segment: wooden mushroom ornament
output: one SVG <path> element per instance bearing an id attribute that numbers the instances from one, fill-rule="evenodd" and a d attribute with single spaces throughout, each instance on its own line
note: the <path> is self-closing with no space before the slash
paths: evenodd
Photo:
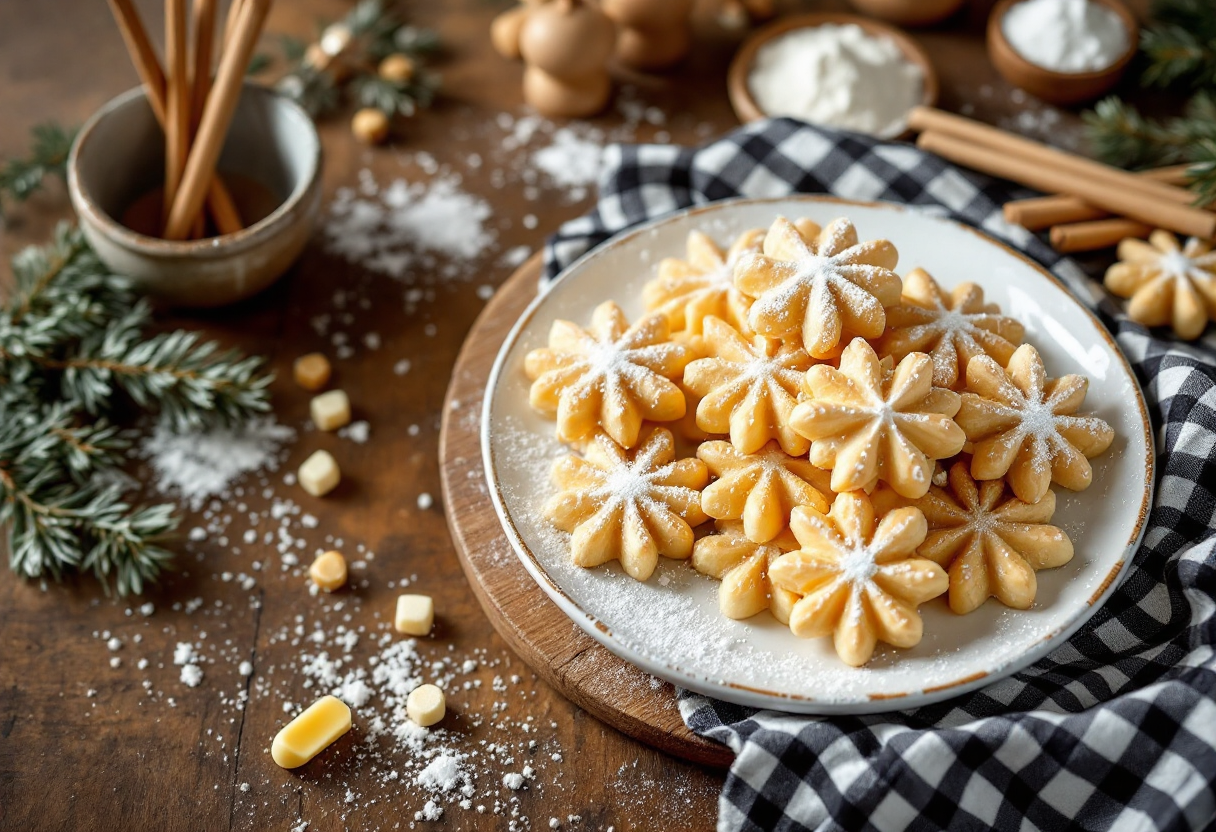
<path id="1" fill-rule="evenodd" d="M 636 69 L 648 71 L 667 69 L 687 56 L 691 42 L 691 13 L 696 0 L 601 0 L 603 10 L 618 26 L 616 57 L 622 64 Z"/>
<path id="2" fill-rule="evenodd" d="M 518 5 L 499 14 L 492 22 L 490 32 L 492 46 L 502 57 L 512 60 L 520 60 L 520 36 L 522 28 L 530 12 L 548 0 L 523 0 Z"/>
<path id="3" fill-rule="evenodd" d="M 614 24 L 598 7 L 587 0 L 550 0 L 528 11 L 519 33 L 520 54 L 525 63 L 523 89 L 525 101 L 544 115 L 555 117 L 581 117 L 593 115 L 606 107 L 611 91 L 611 81 L 606 65 L 612 54 L 616 36 Z"/>

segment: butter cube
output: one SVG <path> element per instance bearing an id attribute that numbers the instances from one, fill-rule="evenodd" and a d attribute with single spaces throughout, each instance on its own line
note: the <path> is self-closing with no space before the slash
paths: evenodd
<path id="1" fill-rule="evenodd" d="M 311 401 L 310 406 L 311 418 L 317 428 L 326 431 L 332 431 L 347 425 L 351 420 L 350 402 L 346 393 L 341 390 L 332 390 L 314 397 Z"/>
<path id="2" fill-rule="evenodd" d="M 398 597 L 394 622 L 396 630 L 401 633 L 416 636 L 424 636 L 430 633 L 434 619 L 434 605 L 431 596 L 410 594 L 403 594 Z"/>
<path id="3" fill-rule="evenodd" d="M 406 710 L 408 718 L 420 726 L 428 727 L 442 720 L 446 712 L 445 696 L 442 690 L 434 685 L 424 684 L 413 690 L 408 696 L 406 703 Z"/>
<path id="4" fill-rule="evenodd" d="M 282 768 L 290 769 L 302 766 L 348 731 L 352 724 L 350 707 L 332 695 L 326 695 L 315 702 L 280 730 L 273 740 L 271 752 L 273 761 Z"/>
<path id="5" fill-rule="evenodd" d="M 328 382 L 331 376 L 331 364 L 323 353 L 310 353 L 296 359 L 293 368 L 294 379 L 299 386 L 313 392 L 321 390 Z"/>
<path id="6" fill-rule="evenodd" d="M 324 495 L 333 490 L 340 482 L 340 471 L 336 462 L 332 455 L 324 450 L 317 450 L 299 468 L 297 474 L 299 483 L 309 494 L 319 497 Z"/>
<path id="7" fill-rule="evenodd" d="M 348 575 L 346 562 L 344 556 L 338 551 L 327 551 L 316 558 L 310 566 L 309 571 L 310 578 L 320 589 L 326 592 L 333 592 L 346 584 Z"/>

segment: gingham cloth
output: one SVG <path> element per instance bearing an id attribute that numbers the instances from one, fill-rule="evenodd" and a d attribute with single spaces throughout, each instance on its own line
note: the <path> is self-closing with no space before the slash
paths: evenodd
<path id="1" fill-rule="evenodd" d="M 1003 183 L 961 170 L 907 145 L 879 142 L 783 119 L 749 125 L 704 147 L 614 146 L 607 149 L 596 210 L 563 226 L 546 247 L 546 274 L 554 275 L 587 250 L 623 229 L 678 209 L 736 196 L 779 196 L 802 191 L 915 204 L 987 231 L 1047 266 L 1109 326 L 1140 377 L 1157 430 L 1159 484 L 1144 542 L 1121 586 L 1083 629 L 1042 661 L 992 686 L 938 705 L 870 717 L 813 718 L 738 707 L 684 692 L 679 706 L 691 729 L 730 746 L 737 754 L 720 796 L 718 830 L 887 830 L 984 829 L 1202 830 L 1216 827 L 1216 404 L 1216 352 L 1212 339 L 1197 346 L 1183 345 L 1128 321 L 1095 281 L 1032 235 L 1003 221 L 1000 205 L 1022 193 Z"/>

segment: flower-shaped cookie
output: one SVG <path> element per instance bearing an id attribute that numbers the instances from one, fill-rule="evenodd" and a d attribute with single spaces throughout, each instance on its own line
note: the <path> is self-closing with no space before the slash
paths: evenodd
<path id="1" fill-rule="evenodd" d="M 790 526 L 801 547 L 774 560 L 767 573 L 774 586 L 804 596 L 795 603 L 788 622 L 795 635 L 808 638 L 832 635 L 838 655 L 849 665 L 860 666 L 869 660 L 879 640 L 903 649 L 920 643 L 923 631 L 918 605 L 947 591 L 948 578 L 944 569 L 933 561 L 914 555 L 918 546 L 924 541 L 927 527 L 923 514 L 916 508 L 897 508 L 877 520 L 870 500 L 862 493 L 839 494 L 827 516 L 810 507 L 799 507 L 794 510 Z"/>
<path id="2" fill-rule="evenodd" d="M 751 300 L 736 289 L 733 280 L 735 264 L 744 253 L 759 251 L 765 232 L 759 228 L 745 232 L 737 238 L 728 251 L 724 252 L 705 234 L 699 231 L 690 232 L 687 242 L 687 261 L 669 257 L 660 262 L 657 276 L 643 288 L 643 299 L 648 311 L 661 312 L 668 317 L 672 331 L 686 330 L 695 335 L 702 333 L 702 320 L 711 315 L 726 321 L 736 328 L 744 328 Z"/>
<path id="3" fill-rule="evenodd" d="M 700 506 L 700 492 L 709 478 L 704 463 L 694 458 L 676 460 L 673 435 L 665 428 L 655 428 L 633 452 L 628 452 L 602 434 L 591 441 L 583 458 L 570 455 L 556 461 L 552 475 L 559 492 L 548 500 L 542 512 L 560 530 L 572 532 L 571 551 L 574 564 L 589 568 L 617 559 L 627 574 L 640 581 L 646 581 L 656 568 L 659 555 L 683 560 L 691 555 L 695 538 L 691 527 L 707 520 Z"/>
<path id="4" fill-rule="evenodd" d="M 838 219 L 823 228 L 814 242 L 809 241 L 787 219 L 778 217 L 764 238 L 763 253 L 742 257 L 735 269 L 735 285 L 745 294 L 756 299 L 748 313 L 748 323 L 753 331 L 769 337 L 788 338 L 800 334 L 805 350 L 815 359 L 834 356 L 840 343 L 853 335 L 876 339 L 883 333 L 886 323 L 884 307 L 899 303 L 902 283 L 893 270 L 899 257 L 892 243 L 882 240 L 859 243 L 856 231 L 848 219 Z"/>
<path id="5" fill-rule="evenodd" d="M 811 465 L 807 460 L 785 454 L 773 443 L 753 454 L 744 454 L 726 441 L 709 441 L 701 444 L 696 454 L 718 479 L 703 491 L 701 504 L 705 514 L 720 520 L 742 519 L 747 536 L 757 542 L 767 542 L 777 537 L 787 527 L 792 508 L 801 505 L 808 505 L 827 512 L 830 501 L 824 494 L 830 493 L 828 473 Z"/>
<path id="6" fill-rule="evenodd" d="M 667 319 L 662 315 L 649 315 L 630 327 L 621 309 L 609 300 L 595 309 L 589 331 L 563 319 L 553 322 L 548 347 L 534 350 L 527 355 L 524 368 L 532 382 L 529 399 L 533 407 L 544 413 L 556 415 L 559 439 L 572 442 L 587 438 L 600 428 L 619 444 L 629 448 L 637 443 L 643 420 L 659 422 L 674 421 L 684 416 L 686 405 L 683 394 L 675 382 L 692 356 L 688 348 L 669 342 Z"/>
<path id="7" fill-rule="evenodd" d="M 963 431 L 951 418 L 959 407 L 959 394 L 933 386 L 933 362 L 923 353 L 910 353 L 892 371 L 884 366 L 868 343 L 857 337 L 842 352 L 839 370 L 826 365 L 816 365 L 805 374 L 804 391 L 808 397 L 797 405 L 790 418 L 793 428 L 812 441 L 809 459 L 814 466 L 832 469 L 831 485 L 832 491 L 871 490 L 881 479 L 904 497 L 917 498 L 927 493 L 934 470 L 934 460 L 956 455 L 966 442 Z"/>
<path id="8" fill-rule="evenodd" d="M 1216 320 L 1216 254 L 1211 243 L 1192 238 L 1181 248 L 1175 236 L 1164 230 L 1155 230 L 1147 242 L 1131 238 L 1123 240 L 1118 247 L 1119 262 L 1109 268 L 1105 276 L 1105 285 L 1113 294 L 1130 299 L 1127 310 L 1130 318 L 1148 326 L 1171 325 L 1179 338 L 1190 340 L 1199 337 L 1209 320 Z"/>
<path id="9" fill-rule="evenodd" d="M 1034 601 L 1037 587 L 1036 570 L 1061 566 L 1072 559 L 1073 545 L 1065 531 L 1049 524 L 1056 506 L 1054 491 L 1032 505 L 1006 493 L 1004 480 L 976 482 L 969 473 L 966 462 L 956 462 L 949 471 L 949 490 L 935 487 L 916 504 L 927 520 L 929 533 L 917 553 L 947 568 L 949 577 L 949 605 L 955 613 L 966 614 L 981 606 L 990 595 L 1010 607 L 1027 610 Z"/>
<path id="10" fill-rule="evenodd" d="M 961 283 L 948 295 L 927 272 L 916 267 L 904 277 L 902 302 L 886 310 L 887 329 L 877 346 L 878 353 L 899 361 L 912 352 L 928 352 L 934 364 L 933 383 L 938 386 L 958 390 L 964 382 L 967 363 L 975 355 L 988 354 L 1002 364 L 1006 363 L 1024 336 L 1024 327 L 1014 319 L 1001 315 L 998 305 L 985 303 L 982 288 L 971 282 Z"/>
<path id="11" fill-rule="evenodd" d="M 806 453 L 810 443 L 791 428 L 789 422 L 803 374 L 812 364 L 810 357 L 796 345 L 782 345 L 763 336 L 755 336 L 751 342 L 724 322 L 711 316 L 704 321 L 704 342 L 712 357 L 697 359 L 687 365 L 682 383 L 701 398 L 697 407 L 697 425 L 704 431 L 714 434 L 729 433 L 732 443 L 744 453 L 753 453 L 771 440 L 777 440 L 785 451 L 795 456 Z"/>
<path id="12" fill-rule="evenodd" d="M 697 571 L 721 581 L 718 594 L 720 611 L 727 617 L 738 620 L 749 618 L 766 609 L 781 623 L 788 624 L 790 611 L 798 598 L 794 593 L 773 586 L 768 578 L 768 567 L 785 552 L 798 548 L 797 540 L 787 531 L 769 543 L 756 543 L 748 538 L 739 522 L 717 521 L 718 533 L 700 538 L 694 545 L 692 564 Z"/>
<path id="13" fill-rule="evenodd" d="M 1006 478 L 1016 497 L 1028 503 L 1037 503 L 1048 494 L 1052 482 L 1074 491 L 1085 490 L 1093 478 L 1088 458 L 1104 452 L 1114 440 L 1114 430 L 1098 417 L 1075 415 L 1086 395 L 1089 380 L 1076 374 L 1049 380 L 1037 349 L 1027 344 L 1018 348 L 1004 369 L 988 355 L 973 357 L 967 366 L 967 391 L 955 419 L 974 446 L 970 472 L 978 481 Z"/>

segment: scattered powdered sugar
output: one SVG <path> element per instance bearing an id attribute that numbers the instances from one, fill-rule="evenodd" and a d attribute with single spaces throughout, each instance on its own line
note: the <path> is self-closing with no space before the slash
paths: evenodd
<path id="1" fill-rule="evenodd" d="M 580 134 L 570 127 L 563 127 L 554 132 L 552 143 L 533 152 L 531 158 L 532 164 L 547 175 L 557 186 L 573 190 L 570 197 L 580 200 L 585 193 L 586 187 L 596 182 L 603 164 L 603 148 L 601 139 Z"/>
<path id="2" fill-rule="evenodd" d="M 345 187 L 339 190 L 330 210 L 324 229 L 328 249 L 371 270 L 401 279 L 412 277 L 415 270 L 429 270 L 440 266 L 438 256 L 444 259 L 441 270 L 445 277 L 469 276 L 468 262 L 480 257 L 495 244 L 496 234 L 487 224 L 493 214 L 486 200 L 462 190 L 460 176 L 450 173 L 441 173 L 424 181 L 412 182 L 399 178 L 383 188 L 366 173 L 360 190 Z"/>
<path id="3" fill-rule="evenodd" d="M 158 425 L 154 432 L 143 440 L 139 453 L 149 461 L 155 473 L 157 487 L 163 492 L 179 495 L 194 511 L 200 510 L 208 498 L 224 495 L 241 476 L 256 471 L 277 469 L 283 444 L 294 441 L 296 433 L 292 428 L 279 424 L 271 417 L 254 419 L 238 428 L 223 427 L 177 434 L 164 425 Z"/>

